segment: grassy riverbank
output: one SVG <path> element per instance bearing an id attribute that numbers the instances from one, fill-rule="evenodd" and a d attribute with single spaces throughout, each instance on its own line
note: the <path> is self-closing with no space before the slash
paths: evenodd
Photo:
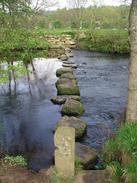
<path id="1" fill-rule="evenodd" d="M 96 30 L 86 31 L 85 34 L 85 38 L 83 35 L 83 38 L 79 38 L 78 46 L 83 49 L 87 49 L 92 51 L 96 51 L 108 53 L 120 53 L 120 54 L 124 53 L 129 53 L 128 33 L 128 31 L 126 30 L 121 30 L 115 29 L 117 30 L 109 29 L 98 29 Z"/>
<path id="2" fill-rule="evenodd" d="M 131 52 L 129 50 L 128 34 L 128 30 L 116 29 L 83 29 L 79 30 L 75 29 L 58 29 L 48 30 L 42 29 L 38 29 L 35 31 L 39 34 L 49 34 L 61 36 L 62 35 L 70 35 L 73 37 L 71 38 L 76 38 L 78 48 L 84 49 L 92 51 L 96 51 L 108 53 L 118 53 L 123 54 Z"/>
<path id="3" fill-rule="evenodd" d="M 115 137 L 109 140 L 105 146 L 104 151 L 104 157 L 106 161 L 106 164 L 112 168 L 113 172 L 113 179 L 115 179 L 115 181 L 119 182 L 136 183 L 137 181 L 137 124 L 133 123 L 127 123 L 119 129 Z"/>

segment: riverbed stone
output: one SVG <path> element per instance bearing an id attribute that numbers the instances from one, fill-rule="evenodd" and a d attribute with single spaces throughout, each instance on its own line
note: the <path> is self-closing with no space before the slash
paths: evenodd
<path id="1" fill-rule="evenodd" d="M 79 88 L 77 84 L 73 84 L 72 82 L 70 82 L 66 83 L 57 85 L 57 94 L 60 95 L 76 95 L 80 96 L 80 92 Z"/>
<path id="2" fill-rule="evenodd" d="M 75 152 L 76 150 L 76 160 L 79 160 L 82 165 L 83 165 L 84 169 L 90 170 L 88 169 L 93 169 L 94 167 L 97 162 L 98 158 L 97 151 L 93 148 L 91 147 L 77 142 L 76 145 Z"/>
<path id="3" fill-rule="evenodd" d="M 55 131 L 56 131 L 58 127 L 65 126 L 75 128 L 75 136 L 76 140 L 81 139 L 84 135 L 85 134 L 87 129 L 87 125 L 85 121 L 79 118 L 73 117 L 75 116 L 69 117 L 67 116 L 63 116 L 60 120 L 56 125 L 55 127 Z"/>
<path id="4" fill-rule="evenodd" d="M 71 73 L 67 73 L 63 74 L 59 77 L 61 78 L 74 79 L 76 79 L 75 75 Z"/>
<path id="5" fill-rule="evenodd" d="M 58 104 L 61 105 L 65 103 L 68 98 L 73 99 L 79 101 L 80 101 L 80 96 L 74 95 L 64 95 L 60 96 L 55 96 L 51 98 L 51 100 L 54 104 Z"/>
<path id="6" fill-rule="evenodd" d="M 73 69 L 70 67 L 66 68 L 63 68 L 57 69 L 56 74 L 57 77 L 60 77 L 62 74 L 69 73 L 73 74 Z"/>
<path id="7" fill-rule="evenodd" d="M 56 148 L 55 149 L 55 166 L 58 172 L 64 177 L 73 177 L 75 173 L 75 168 L 74 164 L 75 160 L 75 129 L 70 127 L 59 127 L 56 131 L 54 137 L 54 143 Z"/>
<path id="8" fill-rule="evenodd" d="M 63 105 L 61 111 L 62 115 L 75 116 L 79 116 L 83 114 L 85 110 L 83 104 L 81 102 L 71 99 L 67 99 L 65 103 Z"/>

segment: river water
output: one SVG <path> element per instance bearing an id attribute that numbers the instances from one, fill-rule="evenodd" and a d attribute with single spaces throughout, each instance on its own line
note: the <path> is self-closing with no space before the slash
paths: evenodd
<path id="1" fill-rule="evenodd" d="M 36 59 L 34 62 L 35 72 L 30 72 L 30 81 L 25 77 L 17 81 L 16 86 L 16 92 L 15 90 L 14 83 L 12 83 L 12 88 L 10 92 L 8 87 L 6 84 L 0 85 L 0 142 L 3 149 L 12 154 L 24 154 L 28 159 L 28 167 L 36 171 L 40 170 L 40 169 L 49 167 L 52 163 L 54 149 L 53 140 L 53 130 L 56 123 L 60 118 L 60 106 L 54 105 L 50 102 L 51 97 L 56 95 L 55 83 L 57 79 L 55 75 L 56 69 L 61 67 L 61 63 L 55 59 Z M 70 59 L 78 64 L 78 69 L 76 70 L 76 74 L 80 88 L 82 101 L 84 104 L 86 111 L 82 118 L 87 122 L 88 126 L 87 134 L 82 141 L 83 143 L 88 144 L 100 150 L 106 139 L 112 136 L 119 125 L 126 105 L 127 91 L 128 67 L 128 56 L 121 56 L 74 50 L 74 57 Z"/>

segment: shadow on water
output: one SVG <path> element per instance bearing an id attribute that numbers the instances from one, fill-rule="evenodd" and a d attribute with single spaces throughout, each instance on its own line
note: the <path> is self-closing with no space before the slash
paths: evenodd
<path id="1" fill-rule="evenodd" d="M 51 104 L 50 100 L 52 96 L 56 95 L 55 82 L 57 79 L 55 75 L 56 69 L 61 67 L 61 63 L 55 59 L 37 59 L 33 62 L 35 69 L 35 71 L 30 64 L 28 68 L 29 72 L 29 81 L 28 76 L 16 81 L 16 93 L 15 90 L 14 83 L 11 84 L 11 89 L 10 93 L 7 83 L 0 86 L 0 91 L 1 95 L 0 100 L 0 122 L 3 129 L 1 135 L 1 140 L 2 148 L 9 153 L 14 154 L 22 154 L 28 157 L 28 166 L 34 170 L 38 171 L 43 168 L 49 167 L 52 162 L 54 148 L 53 141 L 53 129 L 55 124 L 60 117 L 59 108 L 58 106 Z"/>
<path id="2" fill-rule="evenodd" d="M 88 124 L 87 134 L 82 142 L 88 144 L 97 149 L 100 150 L 105 141 L 110 137 L 114 135 L 116 129 L 119 127 L 121 120 L 123 120 L 126 105 L 127 93 L 128 69 L 128 56 L 124 56 L 108 54 L 104 54 L 93 52 L 75 50 L 74 53 L 74 58 L 71 59 L 78 64 L 78 68 L 76 72 L 77 77 L 80 88 L 82 101 L 83 101 L 86 111 L 83 117 Z"/>

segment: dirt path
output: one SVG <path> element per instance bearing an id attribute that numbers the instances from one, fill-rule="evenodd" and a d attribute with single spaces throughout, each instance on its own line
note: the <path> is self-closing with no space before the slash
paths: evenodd
<path id="1" fill-rule="evenodd" d="M 47 172 L 46 171 L 42 171 L 39 173 L 35 173 L 30 170 L 27 169 L 27 168 L 19 166 L 14 166 L 16 167 L 10 167 L 0 168 L 0 182 L 5 183 L 51 183 L 48 178 Z"/>

